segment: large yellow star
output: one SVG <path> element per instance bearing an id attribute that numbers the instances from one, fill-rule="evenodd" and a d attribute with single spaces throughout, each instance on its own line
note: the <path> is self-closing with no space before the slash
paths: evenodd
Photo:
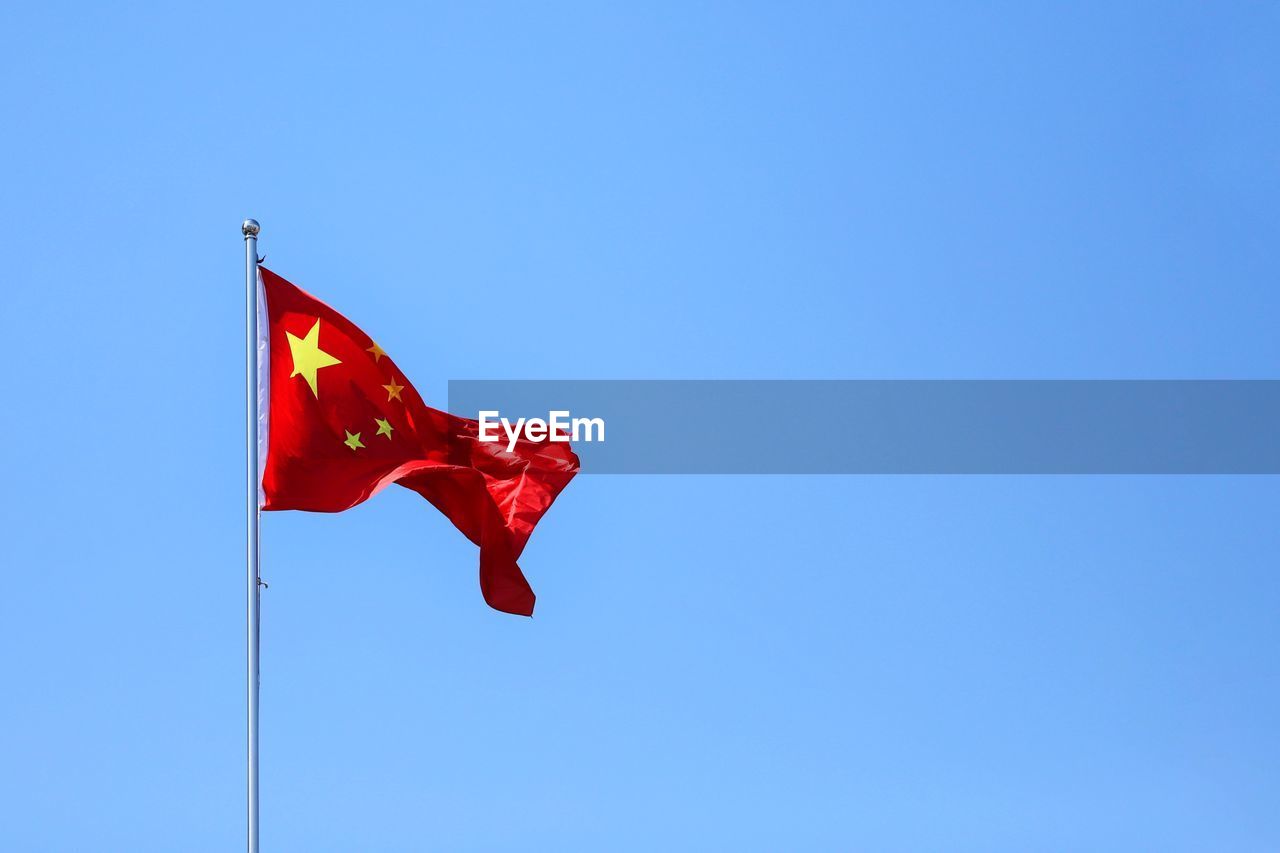
<path id="1" fill-rule="evenodd" d="M 318 339 L 321 320 L 317 319 L 305 337 L 299 338 L 291 333 L 286 333 L 293 361 L 293 371 L 289 377 L 302 376 L 308 384 L 314 395 L 318 400 L 317 371 L 322 368 L 339 364 L 340 360 L 319 349 Z"/>
<path id="2" fill-rule="evenodd" d="M 381 386 L 388 392 L 388 401 L 394 399 L 403 401 L 399 394 L 405 386 L 396 384 L 394 377 L 393 377 L 390 384 Z"/>
<path id="3" fill-rule="evenodd" d="M 393 428 L 387 419 L 375 418 L 374 420 L 378 425 L 378 429 L 375 435 L 385 435 L 390 441 Z"/>

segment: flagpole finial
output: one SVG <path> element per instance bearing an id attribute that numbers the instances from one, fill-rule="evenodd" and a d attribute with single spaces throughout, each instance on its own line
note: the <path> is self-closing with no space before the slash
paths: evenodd
<path id="1" fill-rule="evenodd" d="M 242 232 L 246 238 L 255 237 L 259 234 L 260 226 L 256 220 L 252 219 L 246 219 L 242 224 Z"/>

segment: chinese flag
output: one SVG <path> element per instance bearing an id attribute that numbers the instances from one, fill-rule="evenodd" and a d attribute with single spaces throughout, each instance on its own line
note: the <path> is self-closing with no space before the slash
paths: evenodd
<path id="1" fill-rule="evenodd" d="M 260 368 L 259 444 L 264 452 L 262 509 L 343 512 L 393 483 L 419 492 L 480 548 L 480 586 L 486 602 L 497 610 L 531 616 L 536 597 L 516 563 L 535 525 L 579 469 L 578 459 L 566 443 L 522 441 L 509 453 L 504 442 L 479 442 L 477 422 L 427 407 L 393 359 L 366 334 L 333 309 L 263 267 L 259 267 L 266 321 L 260 335 L 268 352 Z"/>

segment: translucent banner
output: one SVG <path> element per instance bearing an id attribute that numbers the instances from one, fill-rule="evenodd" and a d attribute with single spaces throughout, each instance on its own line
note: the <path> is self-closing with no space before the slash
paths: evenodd
<path id="1" fill-rule="evenodd" d="M 488 436 L 503 442 L 509 437 L 572 436 L 585 473 L 634 474 L 1280 474 L 1280 381 L 1096 381 L 719 381 L 715 380 L 531 381 L 467 380 L 449 382 L 449 410 L 467 417 L 484 418 Z"/>

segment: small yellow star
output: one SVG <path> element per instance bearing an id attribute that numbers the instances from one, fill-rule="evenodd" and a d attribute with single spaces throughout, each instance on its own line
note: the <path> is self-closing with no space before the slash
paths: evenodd
<path id="1" fill-rule="evenodd" d="M 376 435 L 385 435 L 390 441 L 393 428 L 387 419 L 375 418 L 374 420 L 378 425 L 378 429 Z"/>
<path id="2" fill-rule="evenodd" d="M 394 377 L 393 377 L 390 384 L 381 386 L 388 392 L 388 401 L 394 399 L 403 401 L 399 394 L 405 386 L 396 384 Z"/>
<path id="3" fill-rule="evenodd" d="M 361 433 L 358 432 L 353 434 L 350 431 L 344 430 L 347 437 L 344 443 L 354 451 L 364 447 L 363 443 L 360 441 Z"/>
<path id="4" fill-rule="evenodd" d="M 376 364 L 382 356 L 386 355 L 385 351 L 375 342 L 371 347 L 367 348 L 367 351 L 373 354 Z"/>

